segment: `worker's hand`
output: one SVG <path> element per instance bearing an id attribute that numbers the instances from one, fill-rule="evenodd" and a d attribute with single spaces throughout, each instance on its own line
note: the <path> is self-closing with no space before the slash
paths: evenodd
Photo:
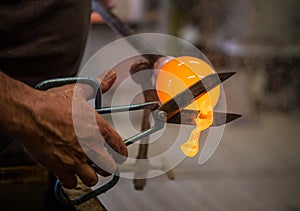
<path id="1" fill-rule="evenodd" d="M 120 163 L 124 162 L 128 154 L 127 149 L 121 138 L 101 116 L 95 112 L 95 109 L 86 101 L 91 97 L 93 90 L 87 85 L 76 85 L 76 92 L 74 92 L 74 85 L 67 85 L 55 88 L 44 91 L 38 91 L 40 98 L 35 107 L 32 114 L 35 121 L 24 127 L 30 127 L 24 131 L 26 140 L 22 142 L 28 153 L 38 162 L 58 177 L 65 188 L 73 188 L 77 185 L 76 174 L 86 185 L 91 186 L 95 185 L 98 180 L 91 160 L 102 170 L 97 169 L 97 171 L 106 174 L 101 170 L 112 173 L 116 170 L 116 164 L 110 153 L 109 148 L 113 149 L 119 155 L 116 161 Z M 112 85 L 117 77 L 115 71 L 110 71 L 104 78 L 101 83 L 102 92 L 107 91 Z M 93 157 L 88 158 L 87 154 Z M 80 140 L 81 146 L 77 141 Z M 76 134 L 74 127 L 76 127 Z"/>

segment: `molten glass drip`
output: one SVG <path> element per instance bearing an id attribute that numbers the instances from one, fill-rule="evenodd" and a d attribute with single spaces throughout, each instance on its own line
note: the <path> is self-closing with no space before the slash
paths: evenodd
<path id="1" fill-rule="evenodd" d="M 201 132 L 211 126 L 213 122 L 213 108 L 210 102 L 209 95 L 205 94 L 202 99 L 200 105 L 200 112 L 198 116 L 194 119 L 196 125 L 196 129 L 193 129 L 187 142 L 181 145 L 181 150 L 183 154 L 189 157 L 193 157 L 198 153 L 199 149 L 199 141 Z"/>
<path id="2" fill-rule="evenodd" d="M 172 59 L 162 66 L 160 71 L 157 77 L 156 86 L 158 96 L 161 102 L 164 103 L 179 93 L 203 78 L 210 74 L 215 73 L 212 67 L 208 64 L 202 60 L 194 57 L 188 56 L 183 56 Z M 181 149 L 184 155 L 191 157 L 195 156 L 199 150 L 199 140 L 201 132 L 211 126 L 213 122 L 213 107 L 217 104 L 220 94 L 220 86 L 217 86 L 206 94 L 202 96 L 198 99 L 183 109 L 195 110 L 199 111 L 199 115 L 194 119 L 196 127 L 191 133 L 189 138 L 187 142 L 181 145 Z"/>

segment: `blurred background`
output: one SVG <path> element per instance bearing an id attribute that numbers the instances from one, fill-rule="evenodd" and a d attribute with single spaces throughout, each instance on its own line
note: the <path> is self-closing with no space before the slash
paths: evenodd
<path id="1" fill-rule="evenodd" d="M 228 111 L 243 114 L 242 118 L 227 125 L 221 143 L 212 158 L 206 164 L 199 166 L 197 157 L 191 159 L 187 158 L 173 170 L 176 179 L 171 181 L 164 175 L 147 180 L 146 185 L 142 191 L 135 190 L 132 180 L 122 179 L 116 187 L 99 198 L 109 210 L 278 210 L 289 211 L 300 210 L 300 93 L 300 1 L 296 0 L 238 0 L 212 0 L 208 1 L 200 0 L 115 0 L 115 6 L 114 12 L 125 21 L 139 33 L 148 32 L 164 33 L 177 36 L 194 44 L 206 55 L 214 66 L 217 72 L 230 71 L 238 72 L 233 79 L 224 84 Z M 115 33 L 102 23 L 92 25 L 82 65 L 100 48 L 119 38 Z"/>

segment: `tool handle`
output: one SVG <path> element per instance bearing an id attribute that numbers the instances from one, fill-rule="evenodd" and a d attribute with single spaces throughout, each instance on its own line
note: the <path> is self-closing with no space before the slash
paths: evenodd
<path id="1" fill-rule="evenodd" d="M 135 104 L 127 105 L 117 106 L 107 107 L 103 107 L 99 109 L 96 109 L 96 113 L 97 112 L 100 114 L 105 114 L 112 113 L 123 112 L 139 110 L 145 109 L 149 109 L 152 111 L 159 107 L 159 104 L 156 102 L 144 102 L 146 103 Z"/>
<path id="2" fill-rule="evenodd" d="M 64 204 L 71 206 L 73 206 L 81 204 L 93 198 L 106 192 L 112 188 L 118 183 L 119 179 L 119 170 L 117 170 L 112 177 L 112 179 L 108 182 L 104 184 L 98 188 L 86 194 L 74 199 L 70 199 L 64 190 L 59 180 L 58 179 L 55 185 L 55 193 L 57 200 Z"/>
<path id="3" fill-rule="evenodd" d="M 101 104 L 102 95 L 100 83 L 95 79 L 91 77 L 68 77 L 64 78 L 57 78 L 53 79 L 45 80 L 39 83 L 35 86 L 36 89 L 41 90 L 46 90 L 52 88 L 70 84 L 79 83 L 90 85 L 93 89 L 96 97 L 95 98 L 95 105 L 96 109 L 101 108 Z"/>

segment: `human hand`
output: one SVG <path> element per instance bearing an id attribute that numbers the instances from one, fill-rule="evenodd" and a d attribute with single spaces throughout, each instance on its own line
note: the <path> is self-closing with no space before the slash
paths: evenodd
<path id="1" fill-rule="evenodd" d="M 118 157 L 117 163 L 124 162 L 128 154 L 127 149 L 121 138 L 112 128 L 95 110 L 87 101 L 93 93 L 93 89 L 87 85 L 76 85 L 76 92 L 74 92 L 74 85 L 66 85 L 43 91 L 38 91 L 38 99 L 34 106 L 32 116 L 34 121 L 29 121 L 25 127 L 21 142 L 28 153 L 39 163 L 45 167 L 55 175 L 66 188 L 74 188 L 77 183 L 76 175 L 88 186 L 92 186 L 96 184 L 98 180 L 93 163 L 97 165 L 96 171 L 101 174 L 107 176 L 107 172 L 112 173 L 116 170 L 116 163 L 106 148 L 112 148 L 119 156 L 113 156 L 114 158 Z M 115 71 L 110 71 L 104 78 L 101 83 L 102 92 L 107 91 L 112 85 L 117 77 Z M 87 156 L 92 154 L 92 159 Z M 79 144 L 78 139 L 83 141 Z"/>

